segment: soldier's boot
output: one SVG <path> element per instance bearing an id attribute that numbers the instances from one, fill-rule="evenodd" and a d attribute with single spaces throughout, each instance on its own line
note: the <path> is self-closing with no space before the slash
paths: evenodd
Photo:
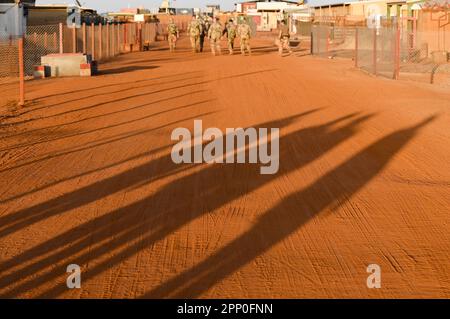
<path id="1" fill-rule="evenodd" d="M 200 38 L 198 38 L 197 41 L 197 52 L 201 52 L 200 49 L 200 44 L 201 46 L 200 42 Z"/>
<path id="2" fill-rule="evenodd" d="M 191 44 L 192 52 L 195 52 L 195 41 L 191 36 L 190 40 Z"/>

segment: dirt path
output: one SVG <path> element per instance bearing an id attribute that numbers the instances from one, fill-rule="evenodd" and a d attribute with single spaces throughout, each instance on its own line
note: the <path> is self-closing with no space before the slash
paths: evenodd
<path id="1" fill-rule="evenodd" d="M 255 54 L 251 57 L 190 53 L 185 38 L 176 54 L 169 54 L 162 44 L 151 51 L 126 55 L 102 67 L 102 75 L 87 79 L 71 78 L 34 81 L 27 84 L 31 103 L 15 118 L 1 122 L 0 161 L 0 297 L 120 298 L 149 297 L 231 297 L 239 298 L 276 297 L 450 297 L 450 130 L 450 93 L 422 84 L 394 81 L 367 76 L 353 69 L 350 61 L 316 59 L 299 52 L 295 56 L 278 58 L 267 39 L 254 41 Z M 172 130 L 177 127 L 193 129 L 194 119 L 202 119 L 204 128 L 280 127 L 280 169 L 277 175 L 259 175 L 260 164 L 175 165 L 170 158 Z M 82 289 L 70 290 L 66 287 L 66 266 L 72 263 L 82 266 Z M 382 289 L 368 289 L 366 266 L 375 263 L 382 267 Z"/>

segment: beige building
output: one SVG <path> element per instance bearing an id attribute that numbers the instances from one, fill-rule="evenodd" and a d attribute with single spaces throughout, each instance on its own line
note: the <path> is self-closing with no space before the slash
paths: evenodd
<path id="1" fill-rule="evenodd" d="M 349 1 L 335 2 L 331 4 L 313 6 L 315 17 L 330 17 L 345 16 L 360 17 L 366 19 L 376 16 L 380 16 L 385 18 L 398 17 L 417 17 L 417 11 L 421 9 L 420 4 L 424 2 L 423 0 L 404 0 L 400 1 L 396 0 L 363 0 L 361 1 Z"/>

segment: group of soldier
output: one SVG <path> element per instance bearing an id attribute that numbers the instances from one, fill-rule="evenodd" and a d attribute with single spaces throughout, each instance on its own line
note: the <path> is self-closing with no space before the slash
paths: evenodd
<path id="1" fill-rule="evenodd" d="M 236 37 L 240 37 L 240 47 L 242 55 L 248 54 L 251 55 L 250 41 L 251 35 L 251 27 L 245 22 L 237 24 L 230 18 L 224 28 L 217 17 L 213 18 L 207 17 L 194 16 L 188 26 L 187 33 L 189 36 L 193 52 L 203 52 L 204 43 L 206 37 L 209 39 L 212 55 L 221 55 L 221 40 L 223 36 L 227 37 L 229 55 L 234 54 L 234 44 Z M 289 28 L 283 19 L 280 24 L 279 32 L 277 41 L 280 57 L 285 49 L 291 54 L 292 50 L 289 44 L 290 40 L 290 35 Z M 179 37 L 179 31 L 177 26 L 171 18 L 167 28 L 169 47 L 172 52 L 175 50 L 176 42 Z"/>
<path id="2" fill-rule="evenodd" d="M 221 55 L 221 40 L 223 36 L 227 37 L 229 55 L 234 54 L 234 43 L 236 38 L 240 37 L 240 47 L 242 55 L 251 54 L 250 42 L 251 34 L 251 27 L 245 22 L 237 24 L 231 19 L 229 19 L 224 28 L 222 25 L 218 17 L 212 18 L 206 17 L 194 16 L 188 26 L 187 33 L 190 38 L 193 53 L 194 52 L 203 52 L 205 38 L 209 39 L 212 55 Z M 169 47 L 172 52 L 176 49 L 176 42 L 179 37 L 179 30 L 172 18 L 167 27 Z"/>

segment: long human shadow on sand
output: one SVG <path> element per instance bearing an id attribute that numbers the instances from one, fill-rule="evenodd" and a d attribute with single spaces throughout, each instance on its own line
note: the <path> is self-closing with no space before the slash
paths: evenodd
<path id="1" fill-rule="evenodd" d="M 0 217 L 0 238 L 15 232 L 23 228 L 50 217 L 61 214 L 67 211 L 90 203 L 130 187 L 137 184 L 154 182 L 160 176 L 174 172 L 191 165 L 177 165 L 172 162 L 170 154 L 160 158 L 133 168 L 123 173 L 101 180 L 90 185 L 79 189 L 65 195 L 55 198 L 8 215 Z M 288 119 L 281 120 L 267 125 L 276 124 L 281 127 L 296 119 L 316 111 L 317 110 L 311 110 Z"/>
<path id="2" fill-rule="evenodd" d="M 145 294 L 143 298 L 193 298 L 198 297 L 222 280 L 267 251 L 276 244 L 298 230 L 306 223 L 327 208 L 333 208 L 336 204 L 341 205 L 347 201 L 383 170 L 389 162 L 419 131 L 423 127 L 432 121 L 435 117 L 430 117 L 415 125 L 388 135 L 362 150 L 303 190 L 294 193 L 279 201 L 279 203 L 263 214 L 251 229 L 245 232 L 223 248 L 195 266 L 169 280 L 163 284 Z"/>
<path id="3" fill-rule="evenodd" d="M 85 282 L 163 239 L 191 221 L 300 168 L 315 160 L 354 135 L 357 131 L 360 124 L 368 119 L 370 115 L 361 116 L 350 114 L 329 122 L 295 131 L 280 138 L 280 172 L 276 175 L 260 175 L 259 166 L 252 164 L 220 165 L 222 164 L 207 165 L 199 170 L 174 180 L 150 196 L 79 225 L 18 255 L 0 264 L 0 286 L 1 296 L 14 297 L 51 282 L 64 273 L 67 262 L 74 262 L 82 266 L 102 258 L 82 274 Z M 4 217 L 0 221 L 0 225 L 6 225 L 0 232 L 1 236 L 16 232 L 37 222 L 85 205 L 124 190 L 148 185 L 156 179 L 175 174 L 189 167 L 173 165 L 169 155 L 107 179 L 98 182 L 71 193 Z M 281 120 L 262 124 L 257 127 L 285 127 L 306 114 L 300 114 Z M 38 297 L 56 297 L 68 288 L 57 284 L 44 291 Z"/>
<path id="4" fill-rule="evenodd" d="M 78 98 L 56 103 L 56 105 L 61 106 L 62 104 L 71 103 L 83 100 L 91 100 L 96 101 L 95 97 L 102 95 L 106 95 L 107 96 L 112 94 L 123 93 L 127 91 L 133 91 L 139 89 L 143 89 L 136 93 L 129 95 L 123 94 L 122 97 L 111 100 L 98 102 L 91 105 L 83 106 L 79 108 L 73 109 L 50 115 L 33 119 L 31 120 L 43 120 L 52 118 L 77 112 L 100 107 L 112 103 L 122 102 L 134 98 L 153 95 L 155 94 L 175 91 L 188 88 L 192 88 L 194 89 L 202 85 L 209 84 L 212 82 L 243 77 L 251 76 L 253 75 L 275 71 L 277 69 L 263 69 L 263 70 L 234 74 L 212 79 L 203 79 L 202 75 L 192 76 L 186 78 L 157 83 L 152 86 L 146 84 L 132 87 L 120 88 L 112 92 L 102 92 L 87 96 L 83 96 Z M 167 84 L 173 84 L 172 86 L 160 88 L 157 86 L 165 85 Z M 179 84 L 178 82 L 184 82 L 186 81 L 191 81 L 188 83 Z M 150 87 L 150 91 L 143 90 Z M 16 122 L 13 124 L 19 124 L 22 122 Z M 52 107 L 55 105 L 50 105 L 47 107 Z"/>
<path id="5" fill-rule="evenodd" d="M 32 159 L 12 166 L 0 169 L 0 173 L 27 166 L 40 162 L 74 153 L 80 152 L 106 145 L 111 145 L 116 142 L 142 135 L 185 122 L 189 120 L 193 120 L 216 113 L 218 111 L 212 111 L 210 112 L 203 112 L 190 117 L 184 118 L 160 125 L 155 127 L 130 131 L 123 133 L 115 134 L 112 136 L 106 138 L 102 138 L 92 141 L 84 143 L 80 143 L 75 147 L 71 147 L 57 152 L 53 152 L 36 159 Z M 0 202 L 1 204 L 4 200 L 2 198 Z M 192 105 L 186 105 L 185 107 L 189 107 Z M 69 138 L 74 136 L 65 136 Z M 29 144 L 34 146 L 36 144 Z M 64 138 L 63 136 L 58 138 Z M 41 142 L 45 144 L 45 141 Z M 184 106 L 180 107 L 184 108 Z"/>

